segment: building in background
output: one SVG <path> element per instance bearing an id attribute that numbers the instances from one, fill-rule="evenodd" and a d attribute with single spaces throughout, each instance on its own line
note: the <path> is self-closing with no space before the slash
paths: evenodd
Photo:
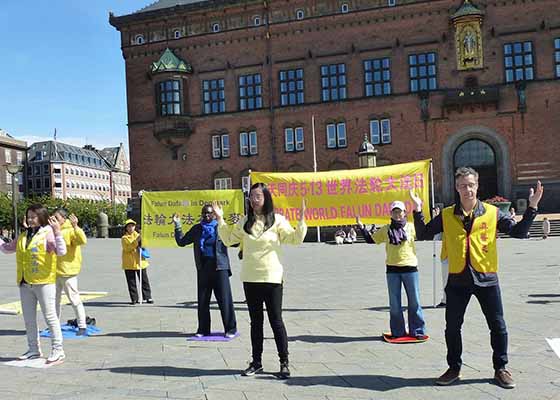
<path id="1" fill-rule="evenodd" d="M 27 144 L 25 141 L 17 140 L 5 131 L 0 128 L 0 191 L 11 195 L 12 191 L 12 175 L 6 170 L 6 165 L 9 164 L 25 165 L 26 161 L 26 156 Z M 19 189 L 19 196 L 25 196 L 25 183 L 24 179 L 25 171 L 23 171 L 17 175 L 17 181 Z"/>
<path id="2" fill-rule="evenodd" d="M 497 194 L 512 199 L 526 199 L 531 185 L 540 178 L 547 187 L 540 208 L 550 211 L 560 208 L 560 134 L 560 8 L 557 0 L 508 1 L 464 0 L 380 0 L 256 1 L 160 0 L 130 15 L 109 16 L 109 22 L 119 31 L 126 72 L 129 137 L 133 191 L 152 190 L 241 188 L 250 169 L 265 171 L 313 171 L 312 115 L 315 119 L 318 170 L 358 168 L 357 152 L 365 133 L 378 150 L 378 165 L 433 158 L 437 202 L 448 204 L 454 200 L 453 173 L 457 166 L 471 165 L 480 172 L 480 194 L 483 199 Z"/>
<path id="3" fill-rule="evenodd" d="M 121 142 L 118 147 L 110 147 L 97 151 L 106 161 L 111 169 L 111 188 L 113 195 L 112 199 L 114 199 L 117 204 L 127 204 L 128 200 L 131 196 L 131 190 L 130 167 L 123 144 Z"/>
<path id="4" fill-rule="evenodd" d="M 57 141 L 44 141 L 31 144 L 27 152 L 27 186 L 29 195 L 49 195 L 60 199 L 78 198 L 96 201 L 112 201 L 125 204 L 127 199 L 130 195 L 130 186 L 123 185 L 117 192 L 113 187 L 114 178 L 118 175 L 117 179 L 125 181 L 122 175 L 126 172 L 116 171 L 112 164 L 103 157 L 100 152 L 91 146 L 80 147 L 62 143 Z M 126 159 L 123 151 L 119 157 Z"/>

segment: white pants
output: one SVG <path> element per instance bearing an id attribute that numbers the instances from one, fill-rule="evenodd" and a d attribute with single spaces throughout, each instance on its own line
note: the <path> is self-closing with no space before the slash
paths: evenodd
<path id="1" fill-rule="evenodd" d="M 79 294 L 77 276 L 64 277 L 60 276 L 56 280 L 56 310 L 58 319 L 61 320 L 61 309 L 62 307 L 61 302 L 62 290 L 64 292 L 70 301 L 77 319 L 79 329 L 80 328 L 86 328 L 86 316 L 84 307 Z"/>
<path id="2" fill-rule="evenodd" d="M 342 244 L 344 243 L 344 239 L 340 236 L 335 236 L 335 243 L 338 244 Z"/>
<path id="3" fill-rule="evenodd" d="M 63 339 L 59 320 L 56 313 L 55 301 L 56 291 L 55 284 L 43 284 L 33 285 L 24 283 L 19 286 L 20 294 L 29 350 L 35 352 L 40 352 L 39 333 L 37 322 L 37 302 L 39 302 L 43 316 L 52 336 L 52 349 L 62 350 Z"/>

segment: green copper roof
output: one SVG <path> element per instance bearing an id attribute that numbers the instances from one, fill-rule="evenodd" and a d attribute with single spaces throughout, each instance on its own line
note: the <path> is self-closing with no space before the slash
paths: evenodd
<path id="1" fill-rule="evenodd" d="M 483 15 L 484 13 L 470 2 L 470 0 L 464 0 L 463 4 L 459 8 L 451 17 L 453 19 L 464 16 L 477 15 Z"/>
<path id="2" fill-rule="evenodd" d="M 156 62 L 152 63 L 151 68 L 151 73 L 153 74 L 165 72 L 173 72 L 192 73 L 192 66 L 179 58 L 168 48 L 167 48 L 162 55 L 160 59 Z"/>

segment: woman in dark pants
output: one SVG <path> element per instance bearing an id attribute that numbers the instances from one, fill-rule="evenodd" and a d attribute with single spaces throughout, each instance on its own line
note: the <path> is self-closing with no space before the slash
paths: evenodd
<path id="1" fill-rule="evenodd" d="M 201 212 L 201 222 L 195 225 L 186 233 L 182 234 L 180 219 L 176 214 L 173 219 L 175 226 L 175 238 L 177 245 L 183 247 L 189 244 L 194 243 L 194 255 L 197 272 L 198 304 L 198 327 L 196 335 L 200 337 L 210 335 L 211 331 L 210 306 L 212 291 L 218 303 L 224 327 L 225 336 L 231 338 L 235 336 L 237 332 L 236 320 L 229 277 L 231 276 L 230 264 L 227 249 L 223 242 L 219 239 L 217 231 L 217 222 L 211 205 L 205 205 Z"/>
<path id="2" fill-rule="evenodd" d="M 256 183 L 250 189 L 248 213 L 237 225 L 227 225 L 223 219 L 223 211 L 217 203 L 213 204 L 218 222 L 220 238 L 227 244 L 241 243 L 243 251 L 241 278 L 243 282 L 251 323 L 252 361 L 247 369 L 243 372 L 243 376 L 249 376 L 262 371 L 263 333 L 264 316 L 262 303 L 266 304 L 267 313 L 274 336 L 280 361 L 280 378 L 286 378 L 290 376 L 288 361 L 288 340 L 286 330 L 282 318 L 283 267 L 279 259 L 281 244 L 301 244 L 305 237 L 307 230 L 304 218 L 305 210 L 305 203 L 302 204 L 299 221 L 295 230 L 282 215 L 275 214 L 271 194 L 264 184 Z"/>

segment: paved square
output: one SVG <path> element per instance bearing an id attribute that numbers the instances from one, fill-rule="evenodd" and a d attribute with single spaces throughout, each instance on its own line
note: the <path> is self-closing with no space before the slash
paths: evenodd
<path id="1" fill-rule="evenodd" d="M 354 399 L 560 399 L 560 360 L 544 339 L 560 337 L 560 237 L 546 240 L 500 240 L 500 277 L 509 335 L 510 368 L 518 386 L 515 390 L 503 390 L 489 380 L 493 375 L 488 329 L 476 299 L 471 300 L 465 319 L 463 381 L 450 387 L 434 387 L 434 378 L 446 369 L 444 335 L 444 309 L 426 308 L 425 313 L 430 341 L 414 345 L 393 345 L 382 342 L 379 335 L 388 328 L 388 309 L 383 247 L 363 244 L 337 246 L 307 243 L 299 247 L 285 247 L 285 266 L 284 317 L 290 340 L 290 359 L 293 378 L 282 382 L 272 375 L 279 367 L 271 331 L 265 320 L 264 374 L 249 378 L 240 377 L 239 372 L 250 358 L 249 319 L 239 278 L 240 267 L 235 251 L 230 251 L 233 264 L 232 282 L 240 337 L 228 343 L 194 342 L 185 339 L 196 330 L 196 283 L 192 249 L 153 249 L 149 272 L 155 305 L 129 306 L 124 274 L 120 267 L 120 241 L 91 239 L 84 251 L 84 268 L 80 278 L 80 288 L 85 291 L 108 291 L 109 296 L 85 302 L 87 315 L 95 317 L 103 334 L 83 340 L 65 340 L 67 359 L 63 365 L 43 370 L 0 366 L 0 399 L 245 399 L 333 400 Z M 0 315 L 0 363 L 25 352 L 26 348 L 22 316 Z M 15 256 L 0 255 L 0 303 L 16 302 L 19 297 L 15 282 Z M 426 307 L 432 305 L 432 244 L 419 242 L 421 300 Z M 213 305 L 213 331 L 222 329 L 217 307 Z M 63 321 L 74 317 L 71 306 L 64 306 Z M 42 340 L 43 353 L 49 353 L 50 340 Z M 441 283 L 439 267 L 436 276 L 439 302 Z M 39 317 L 41 329 L 45 322 Z"/>

